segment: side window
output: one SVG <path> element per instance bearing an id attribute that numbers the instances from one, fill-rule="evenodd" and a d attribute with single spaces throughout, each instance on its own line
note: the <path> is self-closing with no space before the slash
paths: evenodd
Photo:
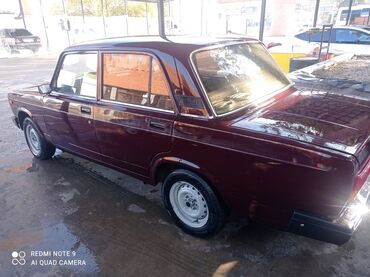
<path id="1" fill-rule="evenodd" d="M 362 32 L 357 32 L 360 34 L 358 38 L 359 43 L 364 44 L 370 44 L 370 34 L 369 34 Z"/>
<path id="2" fill-rule="evenodd" d="M 55 91 L 66 94 L 77 95 L 92 97 L 96 97 L 97 91 L 97 54 L 92 54 L 68 54 L 64 57 L 62 65 L 57 79 Z"/>
<path id="3" fill-rule="evenodd" d="M 338 29 L 337 31 L 336 29 L 336 42 L 339 43 L 353 43 L 366 44 L 370 44 L 370 35 L 366 33 L 355 30 Z"/>
<path id="4" fill-rule="evenodd" d="M 164 73 L 157 60 L 148 55 L 138 54 L 116 53 L 110 54 L 103 54 L 103 93 L 102 98 L 106 100 L 116 101 L 131 104 L 146 106 L 168 110 L 173 110 L 172 101 L 170 97 L 170 93 Z"/>
<path id="5" fill-rule="evenodd" d="M 165 75 L 159 63 L 156 59 L 152 59 L 152 72 L 151 76 L 152 78 L 151 82 L 150 101 L 149 105 L 157 108 L 171 110 L 173 109 L 171 97 L 170 99 L 170 93 Z"/>

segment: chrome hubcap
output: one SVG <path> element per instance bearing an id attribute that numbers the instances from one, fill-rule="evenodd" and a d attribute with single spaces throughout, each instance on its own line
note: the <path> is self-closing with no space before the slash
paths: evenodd
<path id="1" fill-rule="evenodd" d="M 204 197 L 198 189 L 189 183 L 183 181 L 179 181 L 174 183 L 170 190 L 170 202 L 175 213 L 182 222 L 191 227 L 196 228 L 200 228 L 204 226 L 207 222 L 209 217 L 209 211 L 207 203 Z"/>
<path id="2" fill-rule="evenodd" d="M 37 156 L 39 155 L 41 151 L 41 147 L 40 140 L 39 136 L 37 132 L 31 125 L 27 125 L 26 130 L 26 137 L 29 144 L 30 149 L 33 154 Z"/>

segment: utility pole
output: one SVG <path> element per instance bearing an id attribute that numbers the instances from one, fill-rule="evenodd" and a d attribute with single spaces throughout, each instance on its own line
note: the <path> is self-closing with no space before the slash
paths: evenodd
<path id="1" fill-rule="evenodd" d="M 23 22 L 24 28 L 27 29 L 26 26 L 24 15 L 23 7 L 22 2 L 22 0 L 19 0 L 19 4 L 20 14 L 22 18 Z"/>
<path id="2" fill-rule="evenodd" d="M 126 19 L 126 33 L 127 37 L 129 35 L 128 20 L 128 11 L 127 0 L 124 0 L 124 4 Z"/>
<path id="3" fill-rule="evenodd" d="M 71 45 L 70 42 L 70 37 L 69 32 L 70 26 L 67 13 L 64 0 L 62 0 L 62 3 L 64 15 L 65 18 L 63 23 L 64 29 L 65 27 L 64 23 L 68 24 L 67 25 L 66 27 L 68 28 L 66 30 L 68 42 L 69 47 Z"/>
<path id="4" fill-rule="evenodd" d="M 104 30 L 104 34 L 105 38 L 107 36 L 106 31 L 105 17 L 104 12 L 104 5 L 103 0 L 101 0 L 101 7 L 102 17 Z"/>
<path id="5" fill-rule="evenodd" d="M 147 31 L 147 35 L 149 35 L 149 27 L 148 12 L 148 2 L 145 2 L 146 14 L 146 21 Z"/>
<path id="6" fill-rule="evenodd" d="M 261 11 L 260 15 L 259 32 L 259 40 L 261 41 L 263 40 L 264 32 L 265 19 L 266 9 L 266 0 L 262 0 L 261 3 Z"/>
<path id="7" fill-rule="evenodd" d="M 45 33 L 46 40 L 47 46 L 47 50 L 49 50 L 49 41 L 47 31 L 47 27 L 45 21 L 42 5 L 42 0 L 39 0 L 40 9 L 41 13 L 42 21 L 43 21 L 43 25 Z"/>
<path id="8" fill-rule="evenodd" d="M 350 23 L 352 22 L 350 22 L 352 10 L 353 0 L 350 0 L 349 5 L 348 12 L 346 20 L 346 26 Z"/>
<path id="9" fill-rule="evenodd" d="M 167 39 L 165 33 L 164 13 L 164 5 L 163 1 L 165 0 L 157 0 L 158 14 L 159 33 L 160 37 L 164 38 L 162 39 Z"/>
<path id="10" fill-rule="evenodd" d="M 313 27 L 316 27 L 317 25 L 318 16 L 320 3 L 320 0 L 316 0 L 316 2 L 314 14 Z"/>
<path id="11" fill-rule="evenodd" d="M 84 9 L 83 0 L 80 0 L 81 10 L 82 14 L 83 24 L 85 24 L 85 16 Z"/>

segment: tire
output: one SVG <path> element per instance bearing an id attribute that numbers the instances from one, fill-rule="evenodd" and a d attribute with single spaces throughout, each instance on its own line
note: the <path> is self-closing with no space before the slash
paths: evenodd
<path id="1" fill-rule="evenodd" d="M 43 160 L 51 158 L 55 153 L 55 148 L 51 143 L 47 142 L 34 123 L 30 118 L 26 118 L 23 123 L 23 129 L 26 139 L 26 141 L 31 152 L 37 159 Z"/>
<path id="2" fill-rule="evenodd" d="M 166 208 L 178 226 L 184 231 L 189 234 L 200 237 L 208 237 L 217 233 L 222 227 L 226 221 L 227 215 L 226 210 L 220 202 L 218 198 L 210 186 L 200 177 L 196 174 L 187 170 L 182 169 L 178 169 L 169 174 L 164 181 L 162 187 L 162 199 Z"/>
<path id="3" fill-rule="evenodd" d="M 34 53 L 32 54 L 37 54 L 39 52 L 39 48 L 35 48 L 33 49 L 30 50 Z"/>
<path id="4" fill-rule="evenodd" d="M 5 45 L 5 49 L 7 53 L 12 54 L 14 53 L 14 51 L 12 47 L 8 45 Z"/>

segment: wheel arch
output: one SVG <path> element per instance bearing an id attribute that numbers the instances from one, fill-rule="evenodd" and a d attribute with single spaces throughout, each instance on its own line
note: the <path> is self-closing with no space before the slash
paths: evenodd
<path id="1" fill-rule="evenodd" d="M 206 170 L 202 169 L 197 165 L 189 161 L 176 157 L 163 157 L 156 160 L 151 168 L 150 176 L 151 184 L 156 185 L 159 183 L 163 182 L 167 175 L 175 170 L 180 169 L 184 169 L 196 174 L 206 182 L 212 189 L 221 203 L 222 203 L 224 207 L 228 207 L 227 206 L 221 194 L 217 188 L 214 183 L 214 179 L 210 173 Z"/>
<path id="2" fill-rule="evenodd" d="M 18 109 L 17 115 L 19 123 L 21 129 L 23 130 L 23 123 L 25 119 L 26 118 L 28 117 L 32 119 L 32 115 L 30 111 L 26 109 L 21 107 L 21 108 Z"/>

